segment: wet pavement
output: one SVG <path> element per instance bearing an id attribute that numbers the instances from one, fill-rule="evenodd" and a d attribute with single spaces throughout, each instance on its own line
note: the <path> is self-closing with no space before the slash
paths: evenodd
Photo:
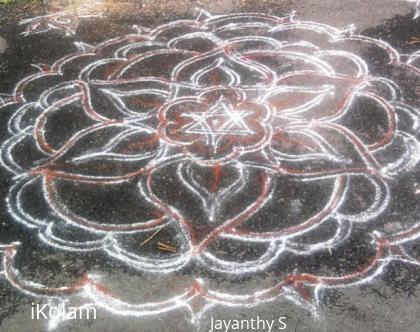
<path id="1" fill-rule="evenodd" d="M 313 0 L 267 1 L 147 1 L 123 2 L 58 1 L 0 6 L 0 229 L 0 252 L 3 261 L 0 278 L 0 331 L 8 331 L 298 331 L 418 331 L 420 232 L 420 140 L 420 28 L 415 1 L 380 0 L 362 1 Z M 56 309 L 48 319 L 33 317 L 37 304 Z M 82 313 L 95 308 L 97 317 L 74 319 L 72 309 Z"/>

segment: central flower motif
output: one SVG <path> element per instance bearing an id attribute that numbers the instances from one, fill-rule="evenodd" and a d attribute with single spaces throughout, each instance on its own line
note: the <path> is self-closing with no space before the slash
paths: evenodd
<path id="1" fill-rule="evenodd" d="M 227 161 L 245 152 L 261 148 L 268 142 L 271 136 L 271 126 L 268 122 L 271 116 L 271 111 L 268 105 L 262 104 L 245 98 L 239 91 L 231 90 L 215 90 L 203 94 L 197 98 L 180 98 L 166 104 L 159 112 L 160 132 L 163 139 L 169 144 L 181 146 L 196 159 L 211 162 Z"/>

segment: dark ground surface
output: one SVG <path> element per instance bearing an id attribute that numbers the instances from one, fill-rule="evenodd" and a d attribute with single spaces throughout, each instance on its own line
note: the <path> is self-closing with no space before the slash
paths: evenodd
<path id="1" fill-rule="evenodd" d="M 296 9 L 298 19 L 315 21 L 341 28 L 354 23 L 358 33 L 387 41 L 401 53 L 411 53 L 419 49 L 420 44 L 413 43 L 413 37 L 420 37 L 420 21 L 413 20 L 414 3 L 392 0 L 342 1 L 337 0 L 253 1 L 220 0 L 216 1 L 149 1 L 101 3 L 96 8 L 106 14 L 101 18 L 88 18 L 80 22 L 76 35 L 68 36 L 56 31 L 25 37 L 19 34 L 25 29 L 17 23 L 22 19 L 80 5 L 63 1 L 25 8 L 20 3 L 0 8 L 0 91 L 10 92 L 17 82 L 33 72 L 32 63 L 51 63 L 69 53 L 75 40 L 93 44 L 131 32 L 132 24 L 154 27 L 165 22 L 196 16 L 193 7 L 200 7 L 214 13 L 258 12 L 282 16 Z M 286 315 L 289 331 L 420 331 L 418 314 L 420 310 L 420 268 L 408 264 L 393 261 L 381 275 L 362 285 L 328 290 L 323 293 L 317 319 L 310 312 L 284 299 L 250 308 L 236 308 L 216 307 L 206 314 L 199 325 L 189 323 L 189 313 L 185 310 L 144 318 L 133 318 L 114 315 L 99 308 L 97 321 L 83 321 L 67 322 L 56 329 L 60 331 L 209 331 L 211 316 L 218 319 L 242 319 L 259 316 L 269 320 Z M 16 223 L 6 211 L 5 200 L 13 181 L 9 173 L 1 169 L 0 177 L 0 243 L 19 241 L 23 244 L 16 261 L 19 271 L 32 280 L 53 286 L 75 282 L 86 273 L 101 273 L 111 289 L 117 289 L 120 297 L 133 302 L 153 301 L 184 287 L 188 287 L 192 279 L 203 276 L 209 283 L 218 287 L 244 293 L 263 285 L 272 286 L 277 280 L 298 266 L 309 273 L 332 271 L 337 275 L 359 268 L 371 257 L 371 248 L 367 246 L 366 232 L 372 228 L 356 228 L 348 242 L 332 256 L 326 254 L 283 263 L 256 275 L 231 277 L 204 271 L 200 266 L 191 266 L 170 276 L 150 275 L 141 273 L 98 253 L 83 254 L 71 254 L 49 248 L 40 242 L 35 232 Z M 391 229 L 400 223 L 413 223 L 419 215 L 417 186 L 420 174 L 414 169 L 411 173 L 403 175 L 392 185 L 392 204 L 384 214 L 373 222 L 386 229 Z M 5 281 L 0 280 L 0 331 L 42 331 L 46 329 L 46 322 L 30 320 L 30 304 L 34 299 L 17 291 Z M 6 124 L 13 110 L 7 108 L 0 116 L 0 142 L 7 138 Z M 415 94 L 416 87 L 406 81 L 401 83 L 414 104 L 419 102 Z M 366 59 L 369 64 L 381 61 L 381 54 L 372 53 Z M 418 254 L 420 246 L 412 244 L 409 252 Z M 171 242 L 171 233 L 162 235 L 161 241 Z M 84 207 L 84 202 L 74 202 L 75 206 Z M 93 201 L 102 199 L 99 194 Z M 121 202 L 129 207 L 131 203 Z M 311 209 L 310 205 L 303 208 Z"/>

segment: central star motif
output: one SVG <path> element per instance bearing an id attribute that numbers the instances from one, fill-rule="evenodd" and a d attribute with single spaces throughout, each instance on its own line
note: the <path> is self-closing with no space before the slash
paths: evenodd
<path id="1" fill-rule="evenodd" d="M 184 148 L 193 156 L 210 163 L 228 160 L 236 155 L 239 150 L 244 151 L 251 150 L 266 143 L 271 132 L 271 126 L 267 123 L 272 114 L 269 106 L 259 101 L 245 98 L 233 91 L 221 91 L 205 94 L 199 98 L 183 98 L 179 100 L 175 100 L 163 106 L 160 110 L 160 130 L 161 136 L 167 143 Z"/>
<path id="2" fill-rule="evenodd" d="M 189 123 L 180 129 L 184 134 L 198 134 L 205 137 L 205 144 L 211 146 L 216 150 L 223 138 L 228 135 L 239 136 L 244 136 L 253 135 L 254 131 L 247 125 L 247 118 L 253 114 L 251 111 L 237 110 L 223 99 L 220 99 L 217 104 L 204 113 L 188 112 L 183 115 L 183 116 L 191 119 L 191 123 Z"/>

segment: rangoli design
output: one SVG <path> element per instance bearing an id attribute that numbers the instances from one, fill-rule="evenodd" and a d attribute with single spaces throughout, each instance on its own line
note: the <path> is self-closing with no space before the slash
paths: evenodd
<path id="1" fill-rule="evenodd" d="M 9 124 L 10 137 L 1 147 L 1 162 L 15 177 L 7 202 L 12 219 L 38 234 L 38 239 L 49 246 L 67 252 L 101 252 L 143 274 L 168 275 L 195 266 L 204 272 L 184 288 L 161 301 L 132 303 L 105 290 L 106 286 L 90 275 L 74 285 L 56 288 L 39 284 L 25 278 L 13 264 L 21 243 L 3 245 L 3 274 L 15 288 L 35 296 L 64 299 L 77 296 L 117 314 L 139 316 L 159 314 L 181 308 L 189 308 L 195 322 L 212 306 L 252 306 L 284 297 L 315 312 L 323 289 L 360 285 L 378 276 L 391 261 L 398 260 L 418 265 L 419 261 L 410 253 L 409 247 L 420 235 L 420 223 L 411 222 L 392 232 L 384 231 L 381 216 L 392 201 L 391 189 L 393 181 L 415 167 L 420 157 L 420 145 L 417 138 L 420 112 L 407 100 L 403 87 L 389 75 L 396 67 L 404 78 L 417 79 L 420 72 L 416 65 L 419 55 L 403 56 L 385 42 L 354 33 L 353 26 L 342 30 L 323 24 L 262 14 L 212 15 L 202 11 L 197 19 L 174 21 L 151 29 L 136 25 L 134 33 L 109 40 L 95 46 L 77 42 L 78 51 L 60 59 L 50 66 L 38 66 L 38 71 L 20 81 L 11 95 L 0 100 L 3 109 L 14 109 Z M 344 246 L 360 225 L 367 227 L 371 251 L 367 261 L 343 274 L 317 274 L 304 270 L 304 262 L 319 254 L 332 254 Z M 274 284 L 249 294 L 237 294 L 229 288 L 221 289 L 208 286 L 209 272 L 227 276 L 252 276 L 271 269 L 285 272 Z M 377 63 L 370 65 L 364 59 L 375 52 L 381 55 Z M 157 243 L 159 236 L 168 236 L 168 243 Z"/>

